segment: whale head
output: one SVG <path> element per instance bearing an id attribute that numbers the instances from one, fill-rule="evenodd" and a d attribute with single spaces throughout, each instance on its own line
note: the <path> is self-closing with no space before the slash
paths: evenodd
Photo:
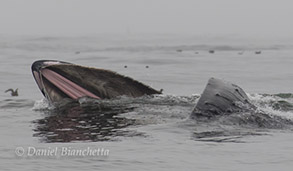
<path id="1" fill-rule="evenodd" d="M 40 60 L 34 62 L 31 67 L 33 76 L 39 88 L 44 96 L 51 102 L 61 102 L 64 98 L 77 99 L 83 97 L 89 97 L 97 99 L 108 99 L 123 95 L 133 97 L 137 97 L 145 95 L 158 94 L 162 93 L 148 86 L 129 77 L 124 76 L 112 71 L 108 70 L 94 68 L 77 65 L 71 63 L 55 60 Z"/>
<path id="2" fill-rule="evenodd" d="M 194 117 L 199 117 L 203 116 L 209 118 L 214 116 L 219 115 L 229 114 L 237 112 L 248 111 L 256 108 L 251 102 L 244 90 L 238 86 L 229 82 L 220 79 L 214 78 L 210 78 L 205 88 L 194 109 L 191 116 Z"/>

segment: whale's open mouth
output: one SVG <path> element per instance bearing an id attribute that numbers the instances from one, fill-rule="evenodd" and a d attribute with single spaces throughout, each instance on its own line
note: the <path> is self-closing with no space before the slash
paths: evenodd
<path id="1" fill-rule="evenodd" d="M 111 98 L 123 95 L 134 97 L 145 95 L 154 94 L 160 94 L 160 92 L 151 88 L 151 87 L 145 85 L 128 77 L 123 76 L 111 71 L 107 70 L 86 67 L 65 62 L 53 60 L 42 60 L 32 63 L 32 72 L 38 86 L 41 91 L 46 98 L 51 102 L 59 102 L 65 98 L 77 99 L 83 97 L 89 97 L 97 99 Z"/>
<path id="2" fill-rule="evenodd" d="M 63 75 L 57 71 L 54 71 L 54 67 L 50 68 L 50 66 L 54 66 L 58 65 L 62 66 L 71 65 L 70 63 L 59 61 L 47 61 L 43 60 L 45 61 L 37 61 L 33 63 L 32 68 L 33 75 L 40 89 L 44 96 L 50 100 L 52 102 L 57 102 L 65 98 L 78 99 L 78 98 L 86 96 L 98 99 L 100 99 L 100 98 L 77 83 L 67 78 Z"/>

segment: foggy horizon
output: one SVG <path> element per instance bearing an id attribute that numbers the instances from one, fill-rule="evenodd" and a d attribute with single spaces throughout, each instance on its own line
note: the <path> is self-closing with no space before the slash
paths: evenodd
<path id="1" fill-rule="evenodd" d="M 85 1 L 77 0 L 52 0 L 48 1 L 44 0 L 33 0 L 19 1 L 13 0 L 7 1 L 5 0 L 0 2 L 0 15 L 1 25 L 0 34 L 5 35 L 42 35 L 75 36 L 89 35 L 112 34 L 132 35 L 149 34 L 184 35 L 207 36 L 224 36 L 272 38 L 293 38 L 293 25 L 290 21 L 290 17 L 293 16 L 293 11 L 291 10 L 292 2 L 285 0 L 274 2 L 270 2 L 263 0 L 258 0 L 254 1 L 250 0 L 244 1 L 227 0 L 217 1 L 199 1 L 185 0 L 181 1 L 153 0 L 146 1 L 141 0 L 108 1 L 102 0 L 98 1 L 90 0 Z"/>

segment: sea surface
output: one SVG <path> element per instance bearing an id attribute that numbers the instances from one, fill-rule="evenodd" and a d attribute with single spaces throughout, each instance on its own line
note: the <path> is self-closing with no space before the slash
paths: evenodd
<path id="1" fill-rule="evenodd" d="M 268 171 L 283 170 L 293 170 L 293 93 L 293 43 L 287 40 L 282 41 L 233 38 L 229 37 L 188 36 L 172 35 L 98 35 L 78 37 L 46 36 L 14 36 L 0 35 L 0 170 L 23 171 L 46 170 L 50 171 L 63 170 L 218 170 L 228 171 L 237 170 L 264 170 Z M 158 90 L 163 89 L 163 95 L 146 96 L 137 98 L 121 97 L 109 100 L 92 100 L 84 98 L 57 106 L 51 106 L 41 94 L 31 74 L 31 63 L 41 59 L 54 59 L 97 68 L 109 69 L 131 77 Z M 220 78 L 235 83 L 244 89 L 253 103 L 266 117 L 259 119 L 251 113 L 236 113 L 204 120 L 191 119 L 190 115 L 210 77 Z M 10 88 L 18 88 L 19 96 L 13 97 L 4 91 Z"/>

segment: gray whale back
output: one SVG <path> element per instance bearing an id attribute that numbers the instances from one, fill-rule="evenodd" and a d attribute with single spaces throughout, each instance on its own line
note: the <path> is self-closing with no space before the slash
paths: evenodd
<path id="1" fill-rule="evenodd" d="M 219 115 L 224 114 L 235 112 L 242 111 L 249 108 L 254 108 L 245 92 L 238 86 L 234 84 L 224 81 L 220 79 L 212 78 L 210 78 L 201 96 L 192 113 L 192 116 L 202 116 L 211 117 L 215 115 Z"/>

